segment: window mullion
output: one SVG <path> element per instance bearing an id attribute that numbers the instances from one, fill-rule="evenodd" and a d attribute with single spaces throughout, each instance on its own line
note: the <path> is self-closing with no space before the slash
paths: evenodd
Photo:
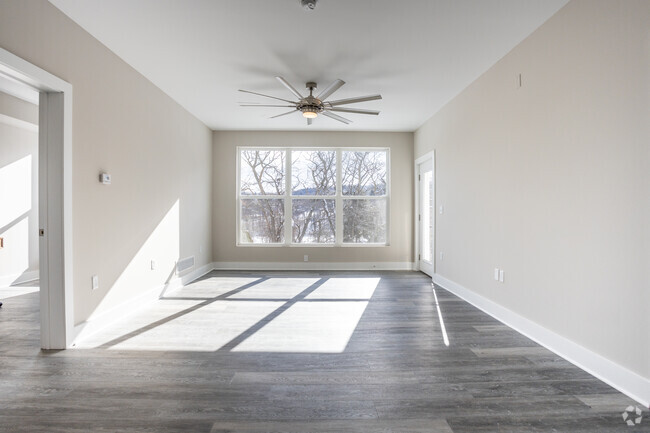
<path id="1" fill-rule="evenodd" d="M 292 158 L 291 149 L 285 149 L 285 185 L 284 208 L 285 215 L 284 228 L 285 245 L 291 245 L 292 241 L 292 208 L 291 197 L 292 179 L 291 164 Z"/>
<path id="2" fill-rule="evenodd" d="M 335 209 L 336 211 L 335 216 L 336 224 L 335 245 L 342 245 L 343 241 L 343 211 L 342 188 L 342 150 L 337 148 L 336 153 L 336 194 Z"/>

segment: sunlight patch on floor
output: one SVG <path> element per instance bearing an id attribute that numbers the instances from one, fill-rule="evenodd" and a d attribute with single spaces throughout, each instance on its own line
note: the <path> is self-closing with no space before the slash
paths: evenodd
<path id="1" fill-rule="evenodd" d="M 0 301 L 17 296 L 19 296 L 32 293 L 39 292 L 40 288 L 37 286 L 12 286 L 8 287 L 4 287 L 0 288 Z"/>
<path id="2" fill-rule="evenodd" d="M 319 278 L 271 278 L 249 288 L 228 297 L 228 299 L 260 299 L 273 300 L 277 299 L 288 300 L 295 297 L 314 284 L 319 281 Z"/>
<path id="3" fill-rule="evenodd" d="M 152 305 L 77 342 L 77 348 L 106 348 L 116 350 L 204 351 L 231 350 L 241 352 L 276 352 L 339 353 L 344 352 L 381 278 L 276 278 L 225 276 L 206 278 L 165 294 Z"/>
<path id="4" fill-rule="evenodd" d="M 354 299 L 365 300 L 371 298 L 381 278 L 330 278 L 305 298 L 307 299 Z"/>
<path id="5" fill-rule="evenodd" d="M 94 334 L 77 341 L 76 342 L 76 348 L 94 348 L 99 347 L 117 339 L 121 338 L 144 328 L 152 326 L 158 322 L 162 322 L 172 316 L 200 304 L 201 300 L 174 300 L 172 301 L 158 301 L 153 304 L 105 328 Z"/>
<path id="6" fill-rule="evenodd" d="M 214 277 L 198 281 L 170 292 L 165 293 L 162 299 L 177 298 L 209 299 L 226 294 L 231 291 L 260 280 L 260 278 L 230 277 Z"/>
<path id="7" fill-rule="evenodd" d="M 364 301 L 348 302 L 322 301 L 324 302 L 298 302 L 233 349 L 234 352 L 297 352 L 320 353 L 340 353 L 344 351 L 368 303 Z"/>
<path id="8" fill-rule="evenodd" d="M 192 351 L 216 351 L 282 305 L 282 302 L 255 301 L 216 301 L 155 327 L 115 345 L 110 349 L 123 350 L 169 350 Z"/>

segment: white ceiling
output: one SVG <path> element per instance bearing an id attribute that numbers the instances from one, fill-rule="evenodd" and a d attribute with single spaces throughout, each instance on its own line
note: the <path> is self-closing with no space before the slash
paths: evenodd
<path id="1" fill-rule="evenodd" d="M 304 11 L 297 0 L 49 0 L 57 7 L 212 129 L 221 130 L 360 130 L 413 131 L 417 128 L 564 5 L 568 0 L 321 0 L 314 12 Z M 238 101 L 268 103 L 273 100 L 239 93 L 240 88 L 290 99 L 292 95 L 273 78 L 282 75 L 301 91 L 306 81 L 317 81 L 321 90 L 337 77 L 347 82 L 331 99 L 381 93 L 385 99 L 347 106 L 381 110 L 379 117 L 353 114 L 345 115 L 354 122 L 348 126 L 320 115 L 309 128 L 299 113 L 272 120 L 267 117 L 287 111 L 283 108 L 238 107 Z"/>

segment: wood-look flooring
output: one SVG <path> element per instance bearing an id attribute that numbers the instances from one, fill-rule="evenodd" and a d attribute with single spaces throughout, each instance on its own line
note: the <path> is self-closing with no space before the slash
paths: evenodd
<path id="1" fill-rule="evenodd" d="M 429 277 L 417 272 L 263 272 L 214 272 L 183 289 L 165 295 L 156 305 L 79 343 L 80 348 L 63 351 L 39 351 L 38 292 L 1 297 L 5 304 L 0 310 L 0 432 L 246 432 L 332 433 L 337 432 L 407 433 L 434 432 L 650 432 L 650 414 L 645 410 L 641 424 L 629 428 L 622 419 L 624 408 L 637 403 L 439 287 L 435 289 L 448 341 L 446 345 Z"/>

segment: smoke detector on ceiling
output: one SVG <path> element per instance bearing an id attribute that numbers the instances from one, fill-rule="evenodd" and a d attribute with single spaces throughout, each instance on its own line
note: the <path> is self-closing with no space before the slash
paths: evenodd
<path id="1" fill-rule="evenodd" d="M 301 0 L 301 5 L 305 10 L 310 11 L 314 10 L 316 6 L 318 0 Z"/>

